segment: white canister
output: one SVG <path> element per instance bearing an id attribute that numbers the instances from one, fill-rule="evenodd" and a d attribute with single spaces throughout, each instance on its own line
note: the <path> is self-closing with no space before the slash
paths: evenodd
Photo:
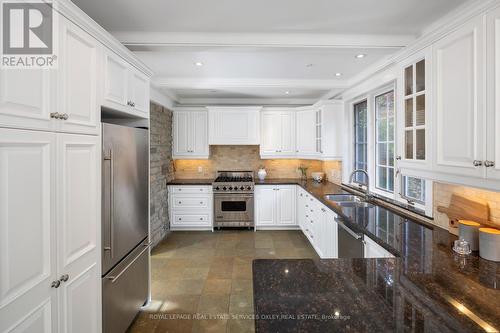
<path id="1" fill-rule="evenodd" d="M 497 262 L 500 262 L 500 230 L 495 229 L 491 228 L 479 228 L 479 246 L 480 256 L 485 259 Z"/>
<path id="2" fill-rule="evenodd" d="M 465 220 L 458 220 L 459 234 L 459 239 L 463 239 L 468 242 L 472 251 L 479 251 L 479 228 L 482 226 L 478 223 L 473 221 Z"/>
<path id="3" fill-rule="evenodd" d="M 259 180 L 264 181 L 267 175 L 267 171 L 263 168 L 262 168 L 260 169 L 259 169 L 257 174 L 259 179 Z"/>

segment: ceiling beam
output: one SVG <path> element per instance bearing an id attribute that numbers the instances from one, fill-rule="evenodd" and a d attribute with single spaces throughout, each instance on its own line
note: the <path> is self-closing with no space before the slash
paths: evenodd
<path id="1" fill-rule="evenodd" d="M 337 48 L 383 48 L 398 49 L 407 45 L 417 37 L 409 35 L 381 35 L 359 34 L 344 35 L 338 34 L 315 34 L 293 33 L 289 34 L 263 33 L 179 33 L 157 32 L 124 32 L 117 31 L 112 33 L 120 42 L 127 46 L 148 46 L 152 47 L 171 46 L 229 46 L 252 47 L 314 47 Z"/>
<path id="2" fill-rule="evenodd" d="M 160 88 L 173 89 L 213 89 L 236 88 L 298 88 L 321 89 L 329 90 L 335 88 L 347 88 L 349 83 L 344 80 L 318 80 L 296 79 L 238 79 L 216 78 L 175 78 L 157 77 L 153 79 L 153 85 Z"/>

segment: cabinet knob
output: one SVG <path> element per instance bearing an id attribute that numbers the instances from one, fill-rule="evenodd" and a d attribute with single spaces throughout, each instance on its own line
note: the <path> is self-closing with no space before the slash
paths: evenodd
<path id="1" fill-rule="evenodd" d="M 69 280 L 69 275 L 67 274 L 65 274 L 61 276 L 59 280 L 62 282 L 65 282 Z"/>
<path id="2" fill-rule="evenodd" d="M 203 204 L 203 201 L 200 201 L 200 204 Z"/>
<path id="3" fill-rule="evenodd" d="M 484 164 L 485 167 L 493 167 L 495 166 L 495 162 L 493 161 L 485 161 Z"/>
<path id="4" fill-rule="evenodd" d="M 183 202 L 179 201 L 178 204 L 181 204 Z"/>
<path id="5" fill-rule="evenodd" d="M 198 219 L 201 221 L 204 219 L 201 217 Z"/>
<path id="6" fill-rule="evenodd" d="M 483 164 L 483 162 L 479 160 L 475 160 L 474 159 L 473 164 L 475 167 L 482 166 Z"/>
<path id="7" fill-rule="evenodd" d="M 61 284 L 60 280 L 54 280 L 56 281 L 52 281 L 51 286 L 51 288 L 57 288 L 55 289 L 59 288 L 60 284 Z"/>

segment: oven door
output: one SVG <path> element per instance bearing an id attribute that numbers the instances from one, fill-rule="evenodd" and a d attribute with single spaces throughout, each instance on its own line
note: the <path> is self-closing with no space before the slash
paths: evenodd
<path id="1" fill-rule="evenodd" d="M 214 194 L 214 210 L 215 222 L 224 222 L 228 223 L 239 222 L 247 222 L 253 223 L 254 217 L 254 209 L 253 194 Z"/>

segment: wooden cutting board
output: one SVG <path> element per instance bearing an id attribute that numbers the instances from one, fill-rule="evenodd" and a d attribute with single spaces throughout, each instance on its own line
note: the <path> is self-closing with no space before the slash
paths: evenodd
<path id="1" fill-rule="evenodd" d="M 459 226 L 457 224 L 458 220 L 468 220 L 475 221 L 482 224 L 482 225 L 496 228 L 499 227 L 489 220 L 489 207 L 487 203 L 483 203 L 477 202 L 455 194 L 453 194 L 450 203 L 450 207 L 438 206 L 437 208 L 438 212 L 444 213 L 449 217 L 450 221 L 450 226 L 456 228 Z"/>

